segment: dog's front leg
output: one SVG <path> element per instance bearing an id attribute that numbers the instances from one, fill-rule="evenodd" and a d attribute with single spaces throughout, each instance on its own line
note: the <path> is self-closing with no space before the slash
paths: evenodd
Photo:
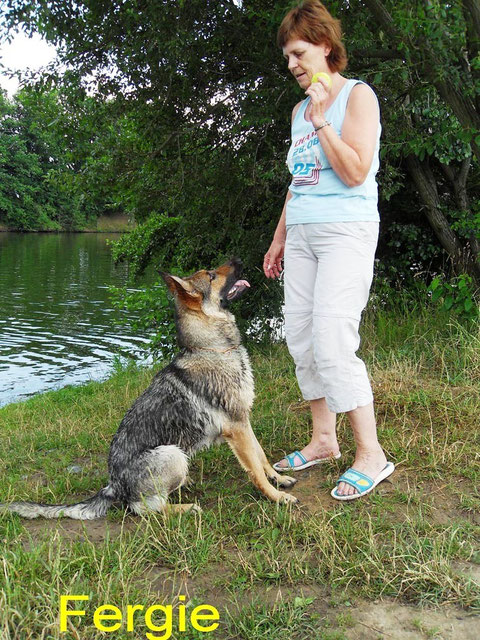
<path id="1" fill-rule="evenodd" d="M 270 464 L 263 449 L 250 425 L 248 426 L 252 432 L 252 436 L 256 444 L 257 453 L 267 478 L 278 486 L 284 488 L 291 488 L 298 480 L 289 476 L 279 474 Z"/>
<path id="2" fill-rule="evenodd" d="M 263 452 L 255 436 L 248 420 L 241 422 L 230 423 L 223 428 L 222 434 L 236 456 L 242 466 L 248 473 L 253 483 L 266 497 L 275 502 L 285 503 L 288 502 L 298 502 L 297 498 L 290 494 L 280 491 L 274 487 L 268 482 L 263 463 L 259 454 L 259 448 Z"/>

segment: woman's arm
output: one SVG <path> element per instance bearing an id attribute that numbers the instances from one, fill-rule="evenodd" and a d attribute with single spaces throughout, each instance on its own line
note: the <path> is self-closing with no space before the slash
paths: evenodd
<path id="1" fill-rule="evenodd" d="M 275 278 L 279 276 L 282 271 L 282 267 L 281 262 L 283 257 L 286 238 L 286 209 L 287 203 L 292 196 L 290 190 L 288 190 L 281 216 L 276 228 L 272 242 L 267 252 L 264 257 L 263 268 L 266 278 Z"/>
<path id="2" fill-rule="evenodd" d="M 365 180 L 372 163 L 376 145 L 377 134 L 379 123 L 379 110 L 376 98 L 372 90 L 366 85 L 358 84 L 351 90 L 340 138 L 331 126 L 325 126 L 317 131 L 317 135 L 332 168 L 341 180 L 349 187 L 361 185 Z M 321 82 L 310 85 L 306 92 L 311 98 L 311 119 L 313 126 L 317 127 L 325 122 L 325 105 L 329 94 Z"/>
<path id="3" fill-rule="evenodd" d="M 282 271 L 282 266 L 281 262 L 283 257 L 286 238 L 286 208 L 288 201 L 292 198 L 292 193 L 288 189 L 280 219 L 277 225 L 272 242 L 267 252 L 264 257 L 263 267 L 264 273 L 267 278 L 274 278 L 279 277 Z M 292 113 L 292 125 L 299 108 L 302 103 L 300 102 L 294 106 Z"/>

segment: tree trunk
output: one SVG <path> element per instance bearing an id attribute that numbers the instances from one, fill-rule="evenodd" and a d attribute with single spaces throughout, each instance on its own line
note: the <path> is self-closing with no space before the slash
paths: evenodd
<path id="1" fill-rule="evenodd" d="M 449 105 L 463 127 L 472 131 L 472 138 L 470 142 L 471 147 L 474 154 L 480 163 L 480 147 L 475 141 L 475 132 L 480 131 L 480 118 L 471 99 L 466 97 L 455 87 L 451 86 L 446 82 L 435 77 L 436 75 L 435 71 L 430 67 L 431 71 L 426 71 L 425 75 L 434 85 L 445 103 Z"/>
<path id="2" fill-rule="evenodd" d="M 416 155 L 409 155 L 406 159 L 409 172 L 417 189 L 424 208 L 425 214 L 435 234 L 452 261 L 453 269 L 458 274 L 467 272 L 480 287 L 480 265 L 478 261 L 479 256 L 472 246 L 468 249 L 464 248 L 457 235 L 451 228 L 448 221 L 442 211 L 435 178 L 428 163 L 420 160 Z"/>

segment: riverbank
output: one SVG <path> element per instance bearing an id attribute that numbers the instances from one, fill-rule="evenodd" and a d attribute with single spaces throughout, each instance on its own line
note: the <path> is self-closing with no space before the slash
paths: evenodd
<path id="1" fill-rule="evenodd" d="M 43 229 L 28 231 L 10 228 L 3 224 L 0 224 L 0 233 L 5 232 L 45 233 L 63 233 L 67 232 L 78 233 L 124 233 L 133 230 L 137 223 L 124 214 L 114 214 L 112 215 L 105 215 L 101 216 L 92 223 L 85 227 L 72 230 L 68 229 Z"/>
<path id="2" fill-rule="evenodd" d="M 432 638 L 472 640 L 477 637 L 480 606 L 480 496 L 478 488 L 480 389 L 480 336 L 477 328 L 468 330 L 443 318 L 428 318 L 420 312 L 418 317 L 378 315 L 365 321 L 362 354 L 367 360 L 374 385 L 380 440 L 397 467 L 395 474 L 368 498 L 339 505 L 328 495 L 339 474 L 353 461 L 353 441 L 344 417 L 339 422 L 342 461 L 300 472 L 293 492 L 302 500 L 299 508 L 277 507 L 262 499 L 225 445 L 202 453 L 191 462 L 191 483 L 180 492 L 182 502 L 199 502 L 204 513 L 178 517 L 149 516 L 141 519 L 113 509 L 106 518 L 92 522 L 26 521 L 11 515 L 0 518 L 0 528 L 4 546 L 4 569 L 0 578 L 0 628 L 26 638 L 37 638 L 48 627 L 48 637 L 59 638 L 58 605 L 60 594 L 90 594 L 89 611 L 109 602 L 123 610 L 127 604 L 181 604 L 177 596 L 185 594 L 188 607 L 207 603 L 219 609 L 221 625 L 207 637 L 214 639 L 370 640 L 384 637 L 398 640 Z M 44 502 L 73 501 L 96 491 L 107 482 L 106 461 L 110 439 L 126 409 L 150 381 L 154 371 L 129 367 L 105 381 L 48 393 L 0 410 L 1 456 L 4 467 L 1 483 L 2 500 L 26 499 Z M 284 345 L 251 349 L 257 394 L 251 422 L 271 461 L 303 445 L 309 434 L 309 409 L 299 396 L 291 360 Z M 103 637 L 88 617 L 69 619 L 82 639 Z M 207 636 L 190 630 L 172 637 L 190 640 Z M 142 638 L 147 630 L 141 616 L 135 629 Z M 123 627 L 122 639 L 132 637 Z"/>
<path id="3" fill-rule="evenodd" d="M 113 215 L 105 215 L 101 216 L 96 220 L 96 224 L 91 227 L 87 227 L 82 231 L 86 232 L 107 233 L 109 232 L 122 233 L 130 231 L 135 228 L 136 224 L 134 220 L 130 219 L 126 214 L 115 214 Z"/>

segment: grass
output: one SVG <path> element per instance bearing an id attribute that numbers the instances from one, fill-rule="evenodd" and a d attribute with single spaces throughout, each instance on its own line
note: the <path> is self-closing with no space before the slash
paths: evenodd
<path id="1" fill-rule="evenodd" d="M 0 517 L 0 536 L 4 544 L 0 577 L 0 638 L 121 638 L 146 637 L 194 640 L 198 638 L 241 639 L 343 640 L 359 637 L 356 628 L 361 608 L 387 597 L 415 605 L 454 605 L 468 614 L 480 612 L 480 588 L 478 580 L 479 552 L 479 494 L 480 334 L 477 327 L 467 327 L 420 309 L 415 314 L 395 316 L 382 312 L 365 316 L 361 356 L 366 360 L 374 386 L 379 434 L 384 448 L 397 465 L 395 476 L 367 499 L 348 504 L 333 503 L 328 494 L 340 472 L 353 461 L 353 439 L 344 416 L 339 419 L 338 431 L 343 453 L 341 463 L 305 471 L 293 491 L 302 499 L 302 508 L 280 507 L 266 502 L 254 489 L 226 446 L 203 452 L 191 465 L 192 482 L 176 497 L 184 502 L 200 502 L 204 513 L 180 517 L 155 514 L 140 519 L 112 509 L 106 519 L 94 523 L 25 521 L 11 514 Z M 106 460 L 110 439 L 126 409 L 151 379 L 152 371 L 129 367 L 114 374 L 109 380 L 44 394 L 0 410 L 1 500 L 70 501 L 94 492 L 107 481 Z M 283 344 L 251 348 L 257 394 L 251 422 L 271 461 L 306 442 L 310 428 L 309 408 L 299 395 L 291 360 Z M 173 604 L 172 636 L 159 612 L 154 620 L 159 630 L 149 632 L 141 613 L 136 614 L 135 634 L 123 627 L 114 634 L 104 634 L 92 624 L 93 609 L 109 602 L 125 612 L 128 604 Z M 188 616 L 196 605 L 211 604 L 220 611 L 221 625 L 212 633 L 203 633 L 188 625 L 184 632 L 176 631 L 181 595 L 185 593 Z M 87 594 L 86 617 L 72 617 L 67 634 L 60 634 L 58 616 L 60 595 Z M 411 626 L 420 638 L 436 637 L 437 627 L 415 608 Z M 369 638 L 384 637 L 377 626 L 361 622 Z M 80 468 L 79 474 L 66 471 L 72 465 Z M 474 573 L 457 569 L 468 566 Z"/>

